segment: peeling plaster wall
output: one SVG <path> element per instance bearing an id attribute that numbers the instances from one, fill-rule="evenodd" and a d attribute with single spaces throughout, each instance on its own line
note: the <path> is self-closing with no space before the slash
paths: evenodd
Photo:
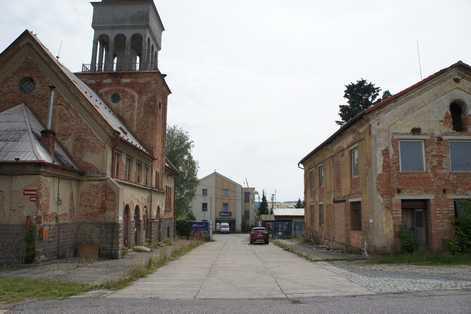
<path id="1" fill-rule="evenodd" d="M 450 172 L 449 153 L 449 139 L 471 139 L 471 81 L 459 70 L 455 70 L 445 76 L 439 77 L 423 88 L 399 102 L 391 104 L 376 115 L 371 122 L 372 135 L 374 139 L 372 157 L 375 162 L 373 166 L 373 179 L 378 192 L 374 194 L 375 220 L 384 226 L 384 240 L 376 239 L 376 246 L 392 247 L 396 251 L 399 247 L 399 232 L 402 221 L 401 200 L 412 198 L 429 200 L 430 204 L 428 221 L 429 225 L 429 247 L 434 250 L 444 249 L 444 244 L 453 234 L 454 207 L 453 198 L 460 198 L 468 195 L 471 199 L 471 173 L 462 173 L 458 174 Z M 419 139 L 425 142 L 426 172 L 422 173 L 400 173 L 399 164 L 399 143 L 401 139 Z M 464 121 L 468 131 L 462 132 L 456 132 L 452 130 L 451 117 L 449 110 L 451 103 L 457 99 L 467 104 L 467 110 Z M 421 128 L 421 135 L 410 134 L 413 128 Z M 459 82 L 454 81 L 457 77 L 461 78 Z"/>
<path id="2" fill-rule="evenodd" d="M 370 143 L 369 126 L 366 121 L 361 121 L 339 137 L 332 143 L 324 147 L 305 162 L 305 198 L 306 202 L 305 229 L 305 236 L 309 239 L 323 243 L 332 247 L 352 249 L 360 249 L 367 240 L 369 225 L 369 201 L 368 197 L 370 153 L 371 149 Z M 350 201 L 362 201 L 362 220 L 363 232 L 352 231 L 350 225 Z M 353 148 L 359 149 L 359 177 L 352 177 L 351 154 Z M 319 168 L 322 164 L 324 168 L 325 174 L 323 186 L 319 186 Z M 324 205 L 324 224 L 320 224 L 320 205 Z"/>
<path id="3" fill-rule="evenodd" d="M 86 118 L 87 113 L 81 108 L 77 96 L 68 89 L 66 83 L 60 80 L 43 62 L 32 49 L 25 49 L 13 57 L 13 60 L 0 70 L 0 92 L 2 96 L 0 104 L 0 112 L 22 103 L 26 104 L 37 117 L 43 125 L 47 125 L 49 95 L 49 85 L 56 85 L 56 102 L 53 120 L 53 127 L 59 143 L 63 146 L 81 170 L 91 175 L 104 175 L 107 171 L 107 153 L 105 135 L 100 133 L 93 125 L 92 119 Z M 31 77 L 35 82 L 36 86 L 34 91 L 30 94 L 25 94 L 19 91 L 19 81 L 26 77 Z M 83 105 L 90 106 L 88 103 Z"/>

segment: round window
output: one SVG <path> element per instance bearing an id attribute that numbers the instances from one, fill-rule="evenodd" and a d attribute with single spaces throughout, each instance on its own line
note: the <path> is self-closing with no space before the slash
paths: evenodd
<path id="1" fill-rule="evenodd" d="M 19 87 L 20 91 L 25 94 L 31 94 L 35 89 L 35 83 L 33 79 L 28 77 L 27 78 L 23 78 L 20 82 Z"/>
<path id="2" fill-rule="evenodd" d="M 116 103 L 115 104 L 120 102 L 121 101 L 121 97 L 120 94 L 116 93 L 115 93 L 111 95 L 111 99 L 112 103 Z"/>

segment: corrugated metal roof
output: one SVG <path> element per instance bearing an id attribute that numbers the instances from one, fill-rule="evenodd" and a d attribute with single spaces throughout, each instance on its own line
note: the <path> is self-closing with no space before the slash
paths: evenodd
<path id="1" fill-rule="evenodd" d="M 45 129 L 26 105 L 21 104 L 0 113 L 0 162 L 5 161 L 41 161 L 53 164 L 60 165 L 70 168 L 78 169 L 63 149 L 58 145 L 56 145 L 54 156 L 51 156 L 47 150 L 40 144 L 41 131 Z"/>
<path id="2" fill-rule="evenodd" d="M 274 216 L 304 216 L 304 208 L 274 208 L 273 211 Z"/>
<path id="3" fill-rule="evenodd" d="M 86 84 L 64 66 L 57 59 L 42 43 L 36 36 L 29 32 L 29 34 L 47 54 L 50 58 L 62 71 L 68 78 L 78 89 L 81 93 L 96 110 L 103 118 L 120 136 L 123 140 L 149 155 L 150 154 L 131 132 L 128 129 L 124 123 L 119 119 L 99 96 Z"/>

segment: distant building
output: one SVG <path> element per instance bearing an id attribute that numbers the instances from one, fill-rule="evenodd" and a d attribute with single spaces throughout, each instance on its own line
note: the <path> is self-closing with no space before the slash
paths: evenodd
<path id="1" fill-rule="evenodd" d="M 302 237 L 304 233 L 304 209 L 290 208 L 275 208 L 273 211 L 273 238 L 281 238 Z"/>
<path id="2" fill-rule="evenodd" d="M 247 231 L 248 226 L 255 224 L 256 216 L 255 201 L 254 196 L 255 192 L 255 188 L 244 188 L 236 182 L 216 172 L 199 180 L 196 194 L 191 203 L 191 209 L 197 220 L 209 220 L 212 224 L 212 229 L 217 231 L 216 228 L 221 223 L 225 222 L 229 223 L 232 232 L 238 232 Z"/>
<path id="3" fill-rule="evenodd" d="M 459 62 L 436 73 L 395 95 L 385 99 L 358 115 L 300 161 L 304 168 L 306 214 L 305 219 L 305 237 L 336 247 L 359 249 L 366 248 L 370 251 L 385 252 L 398 251 L 400 247 L 400 233 L 406 232 L 413 236 L 420 247 L 437 251 L 446 249 L 447 241 L 453 237 L 455 217 L 459 217 L 471 200 L 471 66 Z"/>

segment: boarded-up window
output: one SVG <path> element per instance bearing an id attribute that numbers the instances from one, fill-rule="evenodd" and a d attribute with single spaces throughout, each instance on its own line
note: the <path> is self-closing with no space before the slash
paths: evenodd
<path id="1" fill-rule="evenodd" d="M 358 148 L 354 148 L 351 152 L 351 162 L 352 172 L 352 176 L 355 177 L 359 175 L 359 152 Z"/>
<path id="2" fill-rule="evenodd" d="M 457 141 L 455 142 L 450 142 L 450 148 L 451 170 L 456 172 L 465 171 L 471 171 L 471 142 L 467 141 Z"/>
<path id="3" fill-rule="evenodd" d="M 141 161 L 137 161 L 136 172 L 136 181 L 138 184 L 142 183 L 142 163 Z"/>
<path id="4" fill-rule="evenodd" d="M 324 206 L 325 205 L 321 204 L 319 206 L 319 226 L 320 226 L 324 225 L 325 221 L 325 217 Z"/>
<path id="5" fill-rule="evenodd" d="M 309 172 L 308 177 L 309 175 L 309 183 L 310 191 L 314 191 L 315 189 L 315 181 L 314 177 L 315 179 L 314 169 L 310 169 Z"/>
<path id="6" fill-rule="evenodd" d="M 351 215 L 351 230 L 356 231 L 361 231 L 362 229 L 362 209 L 361 202 L 352 202 L 350 203 Z"/>
<path id="7" fill-rule="evenodd" d="M 425 171 L 425 163 L 424 146 L 424 142 L 420 140 L 407 140 L 403 141 L 400 141 L 400 168 L 401 172 L 421 172 Z"/>
<path id="8" fill-rule="evenodd" d="M 132 166 L 133 161 L 132 158 L 128 157 L 126 158 L 125 173 L 125 179 L 128 181 L 130 181 L 131 178 Z"/>
<path id="9" fill-rule="evenodd" d="M 165 209 L 166 211 L 170 211 L 173 210 L 173 195 L 172 188 L 168 186 L 166 187 L 165 202 Z"/>
<path id="10" fill-rule="evenodd" d="M 113 177 L 118 178 L 119 178 L 120 171 L 120 167 L 121 157 L 122 156 L 120 152 L 116 151 L 113 154 L 113 169 L 112 173 Z"/>
<path id="11" fill-rule="evenodd" d="M 148 186 L 149 185 L 149 181 L 152 181 L 149 178 L 150 168 L 147 164 L 145 165 L 144 166 L 144 185 Z"/>
<path id="12" fill-rule="evenodd" d="M 310 219 L 309 222 L 310 226 L 314 227 L 315 207 L 314 205 L 310 205 L 309 208 L 309 214 L 308 218 Z"/>
<path id="13" fill-rule="evenodd" d="M 471 199 L 464 199 L 460 200 L 456 200 L 454 201 L 455 209 L 455 216 L 458 218 L 460 218 L 466 215 L 471 215 Z"/>

